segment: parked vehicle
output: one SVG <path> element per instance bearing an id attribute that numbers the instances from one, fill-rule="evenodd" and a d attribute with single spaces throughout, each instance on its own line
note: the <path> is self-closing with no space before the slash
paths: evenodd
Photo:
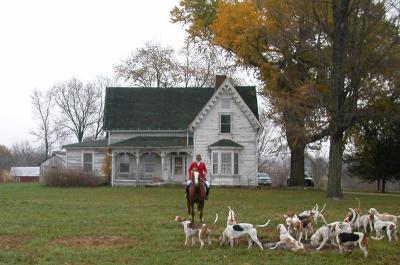
<path id="1" fill-rule="evenodd" d="M 266 173 L 257 173 L 257 177 L 258 185 L 256 186 L 271 186 L 272 181 L 271 180 L 270 176 Z"/>
<path id="2" fill-rule="evenodd" d="M 312 178 L 308 172 L 305 172 L 304 175 L 304 186 L 310 187 L 314 187 L 314 182 Z M 287 180 L 287 185 L 289 186 L 291 185 L 290 176 L 289 176 Z"/>

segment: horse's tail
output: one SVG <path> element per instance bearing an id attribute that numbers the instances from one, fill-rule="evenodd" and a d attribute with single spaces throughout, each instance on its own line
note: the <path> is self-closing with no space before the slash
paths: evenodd
<path id="1" fill-rule="evenodd" d="M 257 225 L 254 227 L 261 227 L 261 228 L 265 227 L 269 224 L 270 220 L 269 218 L 268 222 L 263 225 Z"/>
<path id="2" fill-rule="evenodd" d="M 216 213 L 216 217 L 214 222 L 213 225 L 217 223 L 219 217 L 218 213 Z"/>

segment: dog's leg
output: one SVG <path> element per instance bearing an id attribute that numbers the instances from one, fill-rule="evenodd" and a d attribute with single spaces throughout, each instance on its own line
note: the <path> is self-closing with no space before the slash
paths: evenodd
<path id="1" fill-rule="evenodd" d="M 187 236 L 186 236 L 184 245 L 186 246 L 188 242 L 189 237 Z"/>
<path id="2" fill-rule="evenodd" d="M 302 238 L 302 230 L 299 231 L 298 241 L 301 242 Z"/>
<path id="3" fill-rule="evenodd" d="M 192 246 L 196 245 L 195 244 L 195 238 L 196 237 L 192 236 Z"/>
<path id="4" fill-rule="evenodd" d="M 392 237 L 391 236 L 392 230 L 391 232 L 390 228 L 387 228 L 387 232 L 386 230 L 389 241 L 391 241 Z"/>
<path id="5" fill-rule="evenodd" d="M 359 246 L 365 257 L 368 257 L 368 252 L 365 246 L 362 246 L 360 243 Z"/>
<path id="6" fill-rule="evenodd" d="M 260 241 L 258 240 L 256 231 L 253 233 L 249 233 L 249 234 L 251 238 L 261 249 L 262 251 L 263 249 L 263 247 Z"/>
<path id="7" fill-rule="evenodd" d="M 328 240 L 328 238 L 324 238 L 320 245 L 316 250 L 318 251 L 322 249 L 324 247 Z"/>
<path id="8" fill-rule="evenodd" d="M 280 241 L 281 242 L 279 242 L 273 247 L 272 247 L 268 249 L 274 250 L 275 249 L 282 244 L 284 244 L 284 243 Z"/>
<path id="9" fill-rule="evenodd" d="M 209 232 L 207 237 L 208 239 L 208 244 L 211 245 L 212 244 L 211 239 L 211 233 Z"/>
<path id="10" fill-rule="evenodd" d="M 248 244 L 248 248 L 249 250 L 252 246 L 252 240 L 250 236 L 248 234 L 247 238 Z"/>
<path id="11" fill-rule="evenodd" d="M 231 239 L 230 237 L 229 242 L 232 249 L 234 244 L 234 239 L 232 238 Z"/>
<path id="12" fill-rule="evenodd" d="M 204 241 L 200 238 L 199 237 L 200 245 L 201 243 L 200 249 L 202 249 L 204 245 Z"/>
<path id="13" fill-rule="evenodd" d="M 331 244 L 336 247 L 338 247 L 338 246 L 337 242 L 336 237 L 331 237 L 330 240 Z"/>

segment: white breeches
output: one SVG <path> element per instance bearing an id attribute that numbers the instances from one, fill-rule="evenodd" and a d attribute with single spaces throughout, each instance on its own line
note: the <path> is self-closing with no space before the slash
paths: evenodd
<path id="1" fill-rule="evenodd" d="M 209 180 L 205 181 L 204 182 L 207 188 L 211 187 L 210 186 L 209 182 L 207 181 Z M 188 186 L 190 186 L 192 182 L 191 180 L 188 180 L 186 184 Z"/>

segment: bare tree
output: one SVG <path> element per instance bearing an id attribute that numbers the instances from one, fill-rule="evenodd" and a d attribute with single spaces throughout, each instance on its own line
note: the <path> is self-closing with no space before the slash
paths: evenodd
<path id="1" fill-rule="evenodd" d="M 2 145 L 0 145 L 0 170 L 9 170 L 13 164 L 14 160 L 14 158 L 11 152 L 6 146 Z"/>
<path id="2" fill-rule="evenodd" d="M 97 111 L 94 114 L 94 123 L 91 129 L 91 138 L 95 139 L 96 140 L 100 137 L 103 132 L 104 107 L 105 93 L 106 87 L 115 86 L 116 86 L 116 84 L 111 78 L 104 76 L 98 76 L 96 80 L 97 81 L 92 82 L 93 87 L 97 90 L 97 94 L 96 107 Z"/>
<path id="3" fill-rule="evenodd" d="M 174 57 L 174 49 L 171 47 L 164 47 L 158 43 L 146 42 L 143 48 L 139 48 L 131 54 L 132 55 L 113 68 L 118 79 L 122 77 L 125 81 L 129 81 L 133 85 L 144 87 L 169 87 L 174 86 L 180 82 L 179 76 L 178 63 Z"/>
<path id="4" fill-rule="evenodd" d="M 239 68 L 236 63 L 235 59 L 233 55 L 229 55 L 226 51 L 219 47 L 207 44 L 207 45 L 199 43 L 186 42 L 185 46 L 179 51 L 179 55 L 182 56 L 179 66 L 180 72 L 180 79 L 183 86 L 187 87 L 191 86 L 196 87 L 203 87 L 207 86 L 210 87 L 215 84 L 215 76 L 218 74 L 223 74 L 229 76 L 231 80 L 236 85 L 240 84 L 242 81 L 239 77 Z"/>
<path id="5" fill-rule="evenodd" d="M 21 141 L 23 142 L 18 142 L 14 144 L 11 148 L 11 152 L 14 159 L 13 167 L 14 166 L 37 166 L 44 160 L 45 156 L 44 150 L 42 150 L 35 148 L 27 141 Z"/>
<path id="6" fill-rule="evenodd" d="M 93 83 L 89 83 L 85 85 L 78 78 L 73 78 L 66 82 L 57 83 L 53 88 L 54 99 L 61 112 L 59 124 L 77 137 L 78 142 L 82 142 L 86 133 L 98 122 L 98 114 L 99 110 L 98 99 L 101 98 L 101 90 L 97 89 Z"/>
<path id="7" fill-rule="evenodd" d="M 31 96 L 31 100 L 34 110 L 35 119 L 38 120 L 38 127 L 36 130 L 32 130 L 30 133 L 35 136 L 38 140 L 43 141 L 43 145 L 45 150 L 45 158 L 49 157 L 55 143 L 63 138 L 66 134 L 64 130 L 55 122 L 53 94 L 49 91 L 43 92 L 35 89 Z"/>

